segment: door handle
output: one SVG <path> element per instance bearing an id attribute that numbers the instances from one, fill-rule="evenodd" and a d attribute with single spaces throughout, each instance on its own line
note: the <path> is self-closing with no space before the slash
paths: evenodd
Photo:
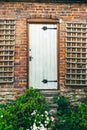
<path id="1" fill-rule="evenodd" d="M 42 81 L 44 84 L 50 82 L 57 82 L 57 80 L 51 80 L 43 79 L 43 81 Z"/>
<path id="2" fill-rule="evenodd" d="M 32 61 L 33 57 L 31 56 L 29 56 L 29 61 Z"/>

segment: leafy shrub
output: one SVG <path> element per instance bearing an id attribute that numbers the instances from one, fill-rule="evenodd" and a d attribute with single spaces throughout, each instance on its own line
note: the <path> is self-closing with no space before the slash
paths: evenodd
<path id="1" fill-rule="evenodd" d="M 57 111 L 55 125 L 52 129 L 53 130 L 58 130 L 56 129 L 61 130 L 87 130 L 87 104 L 83 103 L 81 103 L 77 106 L 72 106 L 69 102 L 65 97 L 57 97 L 53 100 L 58 104 L 58 109 Z"/>
<path id="2" fill-rule="evenodd" d="M 42 127 L 45 129 L 45 128 L 49 128 L 51 124 L 51 118 L 48 112 L 49 110 L 49 108 L 45 100 L 44 96 L 41 95 L 38 90 L 36 90 L 32 88 L 31 88 L 28 90 L 13 103 L 12 103 L 8 105 L 4 108 L 4 107 L 0 109 L 1 113 L 0 111 L 0 130 L 33 130 L 34 128 L 34 127 L 38 130 L 39 130 L 41 126 Z"/>

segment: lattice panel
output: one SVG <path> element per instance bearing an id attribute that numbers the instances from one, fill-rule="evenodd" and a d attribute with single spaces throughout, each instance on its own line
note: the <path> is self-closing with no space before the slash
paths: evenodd
<path id="1" fill-rule="evenodd" d="M 11 19 L 0 19 L 0 83 L 12 83 L 14 80 L 14 55 L 15 39 L 15 20 Z"/>
<path id="2" fill-rule="evenodd" d="M 87 86 L 87 24 L 85 23 L 67 23 L 66 28 L 67 29 L 66 32 L 66 57 L 65 74 L 65 85 L 74 86 Z"/>

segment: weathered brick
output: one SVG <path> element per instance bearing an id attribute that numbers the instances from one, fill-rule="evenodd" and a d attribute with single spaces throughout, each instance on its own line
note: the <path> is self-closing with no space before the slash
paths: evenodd
<path id="1" fill-rule="evenodd" d="M 60 53 L 59 57 L 60 63 L 59 70 L 60 88 L 60 90 L 67 88 L 64 84 L 65 66 L 65 46 L 66 28 L 66 22 L 73 21 L 87 21 L 87 5 L 85 4 L 64 4 L 44 3 L 37 3 L 19 2 L 0 2 L 0 19 L 13 18 L 15 19 L 16 23 L 16 35 L 15 54 L 15 69 L 14 67 L 15 73 L 15 82 L 12 84 L 4 84 L 0 85 L 0 95 L 4 96 L 2 97 L 0 97 L 0 101 L 3 99 L 2 103 L 4 100 L 4 98 L 13 99 L 14 99 L 18 96 L 24 92 L 27 87 L 27 79 L 28 71 L 27 73 L 28 66 L 28 62 L 27 57 L 28 57 L 27 53 L 28 41 L 27 35 L 28 37 L 27 30 L 27 19 L 32 18 L 43 18 L 48 19 L 46 18 L 53 19 L 61 19 L 61 21 L 59 31 L 59 42 L 58 44 L 59 48 L 60 48 L 58 53 Z M 15 95 L 15 97 L 10 97 L 13 95 Z M 9 92 L 9 90 L 12 90 L 12 92 Z M 6 93 L 10 93 L 10 96 L 9 94 L 7 95 Z M 3 90 L 3 94 L 2 92 Z"/>

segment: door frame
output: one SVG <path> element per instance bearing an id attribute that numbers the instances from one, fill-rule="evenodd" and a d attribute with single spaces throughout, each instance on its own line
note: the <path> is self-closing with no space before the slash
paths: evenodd
<path id="1" fill-rule="evenodd" d="M 59 76 L 59 71 L 60 57 L 59 59 L 60 51 L 60 44 L 59 46 L 60 42 L 60 35 L 59 37 L 60 32 L 59 34 L 60 28 L 60 23 L 58 19 L 54 20 L 56 19 L 49 19 L 45 18 L 47 19 L 39 18 L 30 18 L 32 19 L 27 19 L 27 71 L 28 69 L 27 74 L 27 88 L 31 87 L 29 85 L 29 53 L 30 45 L 29 41 L 30 43 L 29 38 L 29 28 L 30 24 L 40 24 L 38 23 L 45 24 L 56 24 L 57 30 L 57 36 L 56 34 L 57 42 L 57 46 L 56 50 L 57 54 L 57 59 L 56 57 L 57 61 L 57 78 L 58 82 L 57 85 L 57 89 L 56 90 L 60 89 L 59 84 L 60 84 L 59 81 L 60 83 Z"/>

